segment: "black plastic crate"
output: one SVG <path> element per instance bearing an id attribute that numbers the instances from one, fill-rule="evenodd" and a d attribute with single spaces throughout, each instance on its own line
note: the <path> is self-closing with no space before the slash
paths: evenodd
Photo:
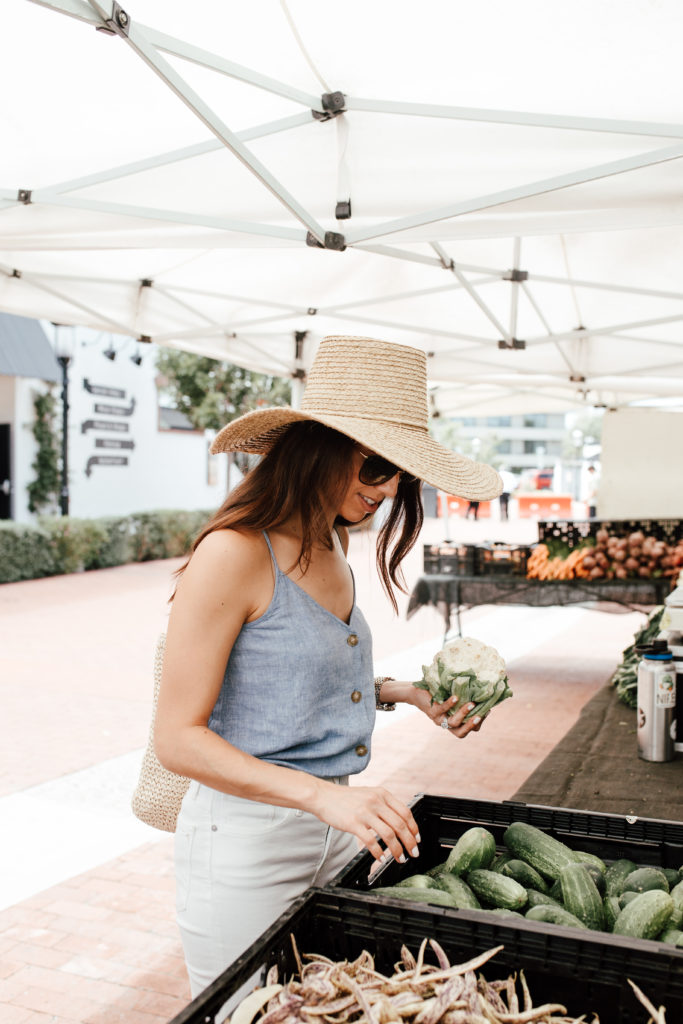
<path id="1" fill-rule="evenodd" d="M 523 921 L 512 927 L 508 919 L 475 912 L 452 912 L 436 907 L 415 908 L 402 901 L 357 896 L 330 889 L 310 890 L 234 963 L 219 978 L 172 1020 L 171 1024 L 213 1024 L 224 1003 L 258 971 L 263 978 L 267 969 L 277 963 L 281 981 L 297 971 L 290 936 L 294 935 L 300 953 L 319 953 L 333 960 L 354 959 L 365 949 L 375 957 L 376 968 L 391 974 L 403 943 L 416 955 L 423 938 L 434 938 L 443 948 L 452 963 L 463 963 L 478 953 L 503 945 L 503 949 L 480 970 L 489 980 L 499 979 L 523 969 L 535 1005 L 560 1001 L 572 1014 L 598 1012 L 601 1024 L 644 1024 L 649 1015 L 633 994 L 627 978 L 637 984 L 655 1005 L 665 1005 L 669 1022 L 683 1021 L 683 952 L 672 947 L 652 949 L 653 944 L 614 937 L 610 943 L 601 942 L 597 934 L 556 927 L 551 931 L 538 923 Z M 430 950 L 428 961 L 436 962 Z"/>
<path id="2" fill-rule="evenodd" d="M 410 805 L 421 835 L 420 856 L 402 865 L 392 859 L 381 868 L 375 870 L 375 862 L 367 851 L 361 852 L 334 877 L 330 886 L 357 892 L 367 892 L 379 885 L 393 885 L 408 874 L 421 873 L 444 861 L 460 836 L 475 824 L 485 827 L 494 835 L 499 851 L 504 849 L 503 834 L 512 821 L 523 821 L 535 826 L 574 849 L 595 854 L 606 861 L 627 857 L 638 864 L 656 865 L 677 869 L 683 865 L 683 823 L 662 820 L 525 804 L 511 801 L 481 801 L 427 794 L 416 796 Z"/>
<path id="3" fill-rule="evenodd" d="M 589 537 L 594 538 L 599 529 L 605 528 L 614 536 L 622 537 L 639 530 L 646 534 L 671 544 L 683 538 L 683 519 L 626 519 L 620 520 L 593 519 L 565 521 L 561 520 L 538 521 L 538 532 L 539 542 L 545 543 L 549 540 L 561 540 L 573 548 Z"/>
<path id="4" fill-rule="evenodd" d="M 513 576 L 526 577 L 527 561 L 532 550 L 530 546 L 513 545 L 503 542 L 490 542 L 475 546 L 474 552 L 474 574 L 478 576 Z"/>
<path id="5" fill-rule="evenodd" d="M 423 566 L 425 575 L 455 575 L 470 576 L 475 574 L 475 546 L 454 543 L 447 541 L 437 544 L 425 544 L 423 551 Z"/>

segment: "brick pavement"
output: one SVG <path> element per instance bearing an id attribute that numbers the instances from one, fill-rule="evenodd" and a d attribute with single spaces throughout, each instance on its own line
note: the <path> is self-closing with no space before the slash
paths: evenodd
<path id="1" fill-rule="evenodd" d="M 2 746 L 6 755 L 0 793 L 11 794 L 143 746 L 146 735 L 151 683 L 150 654 L 157 631 L 163 625 L 170 570 L 176 565 L 167 561 L 0 587 L 0 613 L 7 627 L 4 649 Z M 172 837 L 164 837 L 107 860 L 0 912 L 0 1020 L 5 1024 L 163 1024 L 187 1004 L 189 994 L 173 915 Z M 525 654 L 508 664 L 515 698 L 503 705 L 480 732 L 463 743 L 450 738 L 418 715 L 399 716 L 383 723 L 374 740 L 372 764 L 358 781 L 386 785 L 406 801 L 419 791 L 497 800 L 509 798 L 574 723 L 582 707 L 606 679 L 642 617 L 565 609 L 567 625 L 545 642 L 542 634 L 554 611 L 538 609 Z M 431 640 L 438 645 L 442 623 L 434 609 L 423 609 L 407 622 L 391 615 L 372 574 L 371 537 L 355 539 L 352 557 L 359 599 L 372 623 L 377 659 Z M 488 622 L 486 609 L 475 609 L 465 616 L 465 630 L 473 635 Z M 490 535 L 491 523 L 459 524 L 460 532 L 480 538 Z M 419 553 L 405 566 L 408 581 L 419 575 Z M 45 835 L 45 857 L 49 859 L 52 836 Z M 515 524 L 526 535 L 530 524 Z"/>

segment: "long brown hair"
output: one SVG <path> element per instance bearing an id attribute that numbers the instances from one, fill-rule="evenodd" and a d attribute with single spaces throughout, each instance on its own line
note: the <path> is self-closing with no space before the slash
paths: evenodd
<path id="1" fill-rule="evenodd" d="M 202 529 L 192 544 L 192 552 L 208 534 L 216 530 L 239 527 L 259 531 L 276 527 L 293 517 L 301 524 L 301 547 L 296 564 L 305 572 L 315 544 L 322 544 L 331 550 L 333 542 L 326 515 L 326 508 L 340 503 L 354 472 L 353 460 L 354 442 L 349 437 L 315 421 L 299 421 L 291 424 L 279 435 L 267 453 L 230 493 L 223 504 Z M 400 563 L 416 542 L 423 522 L 423 511 L 419 481 L 406 481 L 401 478 L 390 512 L 379 532 L 376 559 L 379 576 L 396 612 L 398 608 L 393 587 L 407 592 Z M 177 571 L 180 576 L 187 562 Z M 337 523 L 348 525 L 342 518 Z"/>

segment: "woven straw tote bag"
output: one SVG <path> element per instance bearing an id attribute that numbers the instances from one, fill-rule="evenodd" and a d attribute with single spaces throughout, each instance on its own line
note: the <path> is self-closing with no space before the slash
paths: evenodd
<path id="1" fill-rule="evenodd" d="M 157 641 L 154 660 L 154 683 L 152 717 L 146 749 L 142 761 L 139 778 L 131 802 L 133 813 L 143 822 L 155 828 L 169 832 L 175 832 L 177 819 L 183 798 L 188 788 L 190 780 L 163 767 L 154 753 L 153 737 L 165 646 L 166 635 L 162 632 Z"/>

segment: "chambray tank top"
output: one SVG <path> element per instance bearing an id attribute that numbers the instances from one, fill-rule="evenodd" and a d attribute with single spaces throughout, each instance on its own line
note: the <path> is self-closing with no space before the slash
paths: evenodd
<path id="1" fill-rule="evenodd" d="M 348 624 L 329 612 L 279 569 L 269 538 L 264 530 L 275 573 L 274 593 L 267 609 L 257 620 L 244 623 L 232 649 L 219 695 L 209 720 L 209 728 L 243 751 L 274 764 L 300 769 L 323 778 L 359 773 L 368 765 L 375 710 L 371 633 L 355 599 Z"/>

